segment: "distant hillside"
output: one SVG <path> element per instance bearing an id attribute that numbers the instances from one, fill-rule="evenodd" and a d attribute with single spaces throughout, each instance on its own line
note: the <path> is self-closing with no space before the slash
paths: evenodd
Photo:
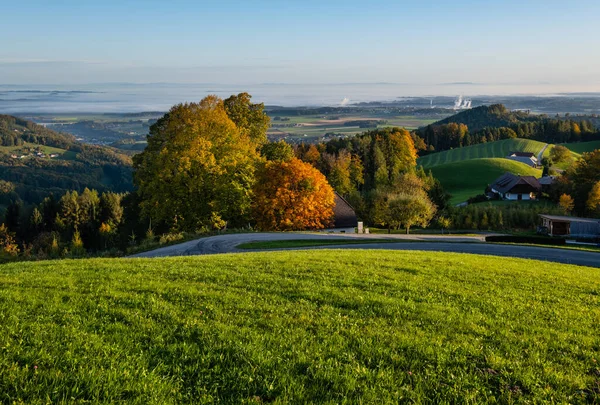
<path id="1" fill-rule="evenodd" d="M 545 143 L 532 140 L 522 139 L 515 138 L 463 147 L 440 152 L 427 155 L 418 159 L 417 164 L 422 166 L 427 169 L 439 165 L 481 158 L 504 158 L 511 152 L 515 151 L 536 153 L 536 155 L 545 147 Z"/>
<path id="2" fill-rule="evenodd" d="M 485 159 L 475 159 L 440 165 L 431 168 L 434 177 L 438 179 L 444 187 L 452 196 L 451 203 L 456 204 L 466 201 L 469 198 L 483 193 L 487 185 L 492 183 L 495 179 L 504 173 L 509 172 L 520 175 L 531 175 L 539 178 L 541 175 L 541 170 L 532 168 L 524 164 L 510 160 L 501 158 L 487 158 Z"/>
<path id="3" fill-rule="evenodd" d="M 440 125 L 452 123 L 463 124 L 467 125 L 470 132 L 476 132 L 487 127 L 497 128 L 504 127 L 510 127 L 519 123 L 540 120 L 539 116 L 531 116 L 528 112 L 518 111 L 511 111 L 501 104 L 495 104 L 488 106 L 480 106 L 456 114 L 432 124 L 433 125 Z"/>
<path id="4" fill-rule="evenodd" d="M 50 193 L 62 194 L 67 190 L 82 190 L 87 187 L 103 191 L 108 190 L 120 192 L 132 190 L 132 177 L 131 158 L 111 148 L 84 144 L 76 141 L 73 136 L 56 132 L 29 121 L 6 115 L 0 115 L 0 180 L 7 182 L 0 192 L 0 205 L 5 205 L 18 198 L 31 203 L 37 203 Z"/>

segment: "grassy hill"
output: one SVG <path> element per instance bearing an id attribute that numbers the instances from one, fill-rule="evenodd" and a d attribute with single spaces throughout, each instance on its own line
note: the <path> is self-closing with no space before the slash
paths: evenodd
<path id="1" fill-rule="evenodd" d="M 544 403 L 592 403 L 597 396 L 600 350 L 597 334 L 599 310 L 600 273 L 595 269 L 526 260 L 489 257 L 443 253 L 337 250 L 302 252 L 250 253 L 241 256 L 226 255 L 143 260 L 107 259 L 8 264 L 0 266 L 0 401 L 32 404 L 68 402 L 160 404 L 191 403 Z"/>
<path id="2" fill-rule="evenodd" d="M 451 203 L 456 204 L 465 201 L 469 198 L 483 193 L 487 185 L 491 183 L 498 177 L 504 173 L 509 172 L 520 175 L 528 175 L 540 177 L 542 173 L 540 169 L 534 169 L 522 163 L 502 158 L 486 158 L 484 159 L 474 159 L 440 165 L 435 166 L 431 168 L 432 173 L 452 196 Z"/>
<path id="3" fill-rule="evenodd" d="M 596 141 L 594 141 L 575 143 L 571 143 L 563 144 L 563 145 L 573 152 L 579 154 L 581 154 L 585 152 L 591 152 L 597 149 L 600 149 L 600 140 Z"/>
<path id="4" fill-rule="evenodd" d="M 508 139 L 494 142 L 479 144 L 435 153 L 419 158 L 417 163 L 425 168 L 430 168 L 438 165 L 457 162 L 466 160 L 482 158 L 504 158 L 512 151 L 529 152 L 537 154 L 545 147 L 545 143 L 532 140 L 522 139 Z"/>

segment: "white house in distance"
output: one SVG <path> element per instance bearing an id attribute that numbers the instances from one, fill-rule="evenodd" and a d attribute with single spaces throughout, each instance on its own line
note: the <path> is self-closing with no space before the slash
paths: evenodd
<path id="1" fill-rule="evenodd" d="M 541 191 L 542 187 L 538 180 L 532 176 L 519 176 L 508 172 L 496 179 L 491 186 L 491 193 L 498 195 L 500 199 L 509 200 L 535 200 Z"/>
<path id="2" fill-rule="evenodd" d="M 531 167 L 537 167 L 538 165 L 538 160 L 535 154 L 534 153 L 524 152 L 512 152 L 505 158 L 512 160 L 520 162 L 526 164 Z"/>

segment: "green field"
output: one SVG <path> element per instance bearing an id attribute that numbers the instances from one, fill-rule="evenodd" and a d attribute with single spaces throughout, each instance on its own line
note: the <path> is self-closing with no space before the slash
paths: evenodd
<path id="1" fill-rule="evenodd" d="M 484 158 L 504 158 L 511 152 L 517 151 L 524 152 L 529 152 L 537 154 L 545 147 L 545 143 L 532 140 L 520 139 L 509 139 L 499 141 L 469 146 L 435 153 L 419 158 L 417 163 L 425 168 L 429 168 L 439 165 L 473 159 Z M 547 151 L 551 148 L 550 144 Z"/>
<path id="2" fill-rule="evenodd" d="M 0 153 L 9 154 L 15 153 L 29 148 L 32 149 L 38 149 L 47 155 L 52 154 L 57 154 L 61 155 L 67 152 L 63 149 L 42 145 L 25 142 L 22 146 L 0 146 Z"/>
<path id="3" fill-rule="evenodd" d="M 0 403 L 135 403 L 140 404 L 261 403 L 591 403 L 598 399 L 600 346 L 598 334 L 600 275 L 597 269 L 525 260 L 445 253 L 333 250 L 302 252 L 255 253 L 161 259 L 105 259 L 9 264 L 0 267 Z"/>
<path id="4" fill-rule="evenodd" d="M 483 194 L 487 185 L 492 183 L 497 178 L 506 172 L 509 172 L 520 175 L 530 175 L 540 178 L 542 171 L 539 169 L 534 169 L 522 163 L 502 158 L 494 158 L 490 159 L 475 159 L 435 166 L 431 168 L 433 176 L 439 180 L 447 192 L 452 195 L 451 204 L 457 204 L 479 194 Z"/>
<path id="5" fill-rule="evenodd" d="M 598 141 L 594 141 L 575 143 L 561 144 L 566 147 L 573 152 L 578 153 L 576 154 L 581 154 L 585 152 L 591 152 L 597 149 L 600 149 L 600 140 L 596 140 Z"/>
<path id="6" fill-rule="evenodd" d="M 280 115 L 279 118 L 284 118 L 286 121 L 276 121 L 272 119 L 271 126 L 268 131 L 269 138 L 273 139 L 304 140 L 307 142 L 314 142 L 319 140 L 327 133 L 334 133 L 349 136 L 359 134 L 376 128 L 360 128 L 358 125 L 354 126 L 347 126 L 343 124 L 348 121 L 371 120 L 387 120 L 386 124 L 377 125 L 377 128 L 397 127 L 404 127 L 409 129 L 413 129 L 433 123 L 437 119 L 431 118 L 408 116 L 392 116 L 385 114 L 362 114 L 354 116 L 345 114 L 334 114 L 333 116 L 319 115 L 285 116 Z"/>

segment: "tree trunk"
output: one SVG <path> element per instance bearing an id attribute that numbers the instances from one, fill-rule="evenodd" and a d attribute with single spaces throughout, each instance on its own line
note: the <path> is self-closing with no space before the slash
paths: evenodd
<path id="1" fill-rule="evenodd" d="M 409 228 L 407 225 L 406 229 L 406 233 L 408 236 L 409 232 Z"/>

